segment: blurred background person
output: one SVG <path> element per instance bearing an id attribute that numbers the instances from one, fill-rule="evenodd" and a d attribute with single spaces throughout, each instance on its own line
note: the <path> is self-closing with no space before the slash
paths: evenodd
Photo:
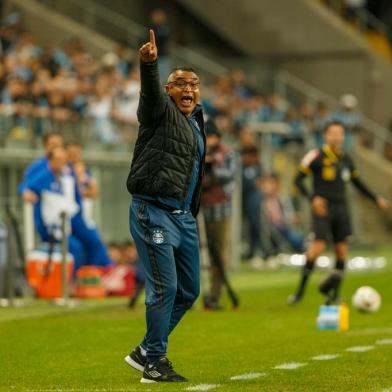
<path id="1" fill-rule="evenodd" d="M 283 250 L 281 245 L 289 244 L 289 252 L 302 253 L 304 250 L 304 238 L 295 227 L 299 221 L 298 213 L 295 210 L 290 196 L 283 192 L 280 176 L 275 172 L 263 177 L 261 183 L 261 187 L 263 194 L 263 205 L 266 217 L 268 221 L 272 247 L 275 254 Z"/>
<path id="2" fill-rule="evenodd" d="M 346 193 L 346 183 L 351 182 L 366 197 L 376 203 L 381 210 L 386 210 L 390 207 L 388 201 L 382 197 L 377 195 L 362 182 L 351 158 L 344 150 L 345 129 L 343 124 L 338 122 L 327 123 L 324 133 L 325 145 L 320 149 L 314 149 L 307 153 L 302 160 L 295 179 L 295 183 L 301 194 L 311 202 L 314 238 L 309 244 L 306 251 L 306 261 L 302 271 L 300 283 L 295 294 L 291 295 L 288 299 L 288 304 L 296 304 L 302 300 L 308 280 L 314 268 L 316 260 L 325 250 L 328 242 L 332 238 L 335 254 L 335 267 L 328 277 L 320 284 L 319 289 L 326 299 L 326 305 L 339 301 L 339 293 L 348 255 L 348 238 L 352 233 L 350 213 Z M 307 175 L 312 175 L 313 184 L 311 192 L 304 184 L 304 180 Z"/>
<path id="3" fill-rule="evenodd" d="M 241 149 L 242 163 L 242 214 L 247 231 L 244 237 L 247 239 L 248 249 L 245 258 L 250 264 L 252 268 L 259 269 L 263 267 L 263 261 L 262 257 L 266 257 L 265 250 L 262 241 L 262 217 L 261 208 L 262 204 L 261 181 L 262 176 L 261 165 L 259 158 L 259 152 L 257 147 L 251 145 Z"/>
<path id="4" fill-rule="evenodd" d="M 68 235 L 68 240 L 69 252 L 74 256 L 74 269 L 76 270 L 85 263 L 83 252 L 82 245 L 78 239 L 70 233 L 62 233 L 62 221 L 61 214 L 65 213 L 66 217 L 69 222 L 68 227 L 71 226 L 70 221 L 79 212 L 79 207 L 75 199 L 70 198 L 70 194 L 78 194 L 76 182 L 72 174 L 67 168 L 67 158 L 65 149 L 61 145 L 50 150 L 47 156 L 47 164 L 37 173 L 33 176 L 27 177 L 24 183 L 22 194 L 24 201 L 34 204 L 34 221 L 35 227 L 42 241 L 50 243 L 60 243 L 64 235 Z"/>
<path id="5" fill-rule="evenodd" d="M 63 137 L 60 133 L 56 132 L 49 132 L 42 137 L 42 142 L 44 150 L 45 155 L 39 158 L 34 161 L 25 169 L 22 182 L 19 186 L 18 190 L 20 194 L 23 193 L 25 181 L 34 177 L 41 172 L 48 168 L 49 160 L 49 153 L 56 148 L 64 146 L 64 141 Z"/>
<path id="6" fill-rule="evenodd" d="M 84 221 L 89 228 L 93 228 L 96 226 L 94 220 L 94 200 L 98 197 L 99 189 L 97 182 L 93 176 L 91 170 L 87 168 L 82 158 L 82 147 L 80 143 L 76 142 L 70 142 L 66 144 L 67 158 L 68 162 L 75 174 L 77 183 L 82 199 L 82 208 Z"/>
<path id="7" fill-rule="evenodd" d="M 217 310 L 221 308 L 219 302 L 221 294 L 223 282 L 223 278 L 228 262 L 230 224 L 230 220 L 232 213 L 232 194 L 234 190 L 234 179 L 237 168 L 236 153 L 221 141 L 221 134 L 213 121 L 209 120 L 205 126 L 207 151 L 206 152 L 206 164 L 201 199 L 201 204 L 206 226 L 207 243 L 210 256 L 211 266 L 211 287 L 209 295 L 204 300 L 204 307 L 211 310 Z"/>
<path id="8" fill-rule="evenodd" d="M 170 52 L 170 45 L 171 31 L 170 26 L 168 22 L 168 17 L 166 11 L 160 8 L 156 8 L 151 12 L 150 17 L 150 28 L 154 30 L 157 47 L 159 47 L 159 53 L 158 64 L 159 68 L 160 80 L 162 85 L 166 84 L 165 76 L 169 74 L 172 67 L 171 63 Z"/>
<path id="9" fill-rule="evenodd" d="M 334 121 L 339 122 L 343 125 L 345 129 L 345 133 L 344 150 L 349 152 L 353 150 L 358 139 L 359 134 L 361 130 L 362 124 L 362 117 L 358 110 L 358 100 L 355 95 L 349 94 L 344 94 L 340 100 L 341 106 L 340 110 L 333 112 L 330 117 L 330 122 Z"/>

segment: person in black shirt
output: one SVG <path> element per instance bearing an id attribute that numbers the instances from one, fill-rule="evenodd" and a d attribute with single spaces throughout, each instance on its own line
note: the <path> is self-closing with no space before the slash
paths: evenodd
<path id="1" fill-rule="evenodd" d="M 297 303 L 302 299 L 308 279 L 314 267 L 315 260 L 322 254 L 325 249 L 330 235 L 332 236 L 336 260 L 335 268 L 327 278 L 319 285 L 320 292 L 326 296 L 326 303 L 329 304 L 338 301 L 340 284 L 342 279 L 348 252 L 347 238 L 351 235 L 351 227 L 345 189 L 347 183 L 351 181 L 362 194 L 376 203 L 380 209 L 385 210 L 389 208 L 388 200 L 376 195 L 362 182 L 350 156 L 343 152 L 344 134 L 344 126 L 338 122 L 332 122 L 326 125 L 324 132 L 325 145 L 320 149 L 314 149 L 307 153 L 302 161 L 295 179 L 295 183 L 301 194 L 309 199 L 312 207 L 313 229 L 315 237 L 308 247 L 306 254 L 306 261 L 299 286 L 296 293 L 290 296 L 288 300 L 289 304 Z M 304 179 L 312 173 L 313 187 L 312 193 L 304 186 Z"/>
<path id="2" fill-rule="evenodd" d="M 263 266 L 263 261 L 262 257 L 266 256 L 262 240 L 262 215 L 261 210 L 262 202 L 261 183 L 262 173 L 259 156 L 259 152 L 256 146 L 248 146 L 243 148 L 241 152 L 242 158 L 242 213 L 247 227 L 248 225 L 248 232 L 246 236 L 249 240 L 249 248 L 245 257 L 249 262 L 252 268 L 260 270 Z M 256 254 L 259 251 L 261 255 Z"/>
<path id="3" fill-rule="evenodd" d="M 155 34 L 156 38 L 156 46 L 160 48 L 160 53 L 158 62 L 160 77 L 161 84 L 165 86 L 166 82 L 165 78 L 170 72 L 171 66 L 170 49 L 170 45 L 171 31 L 170 26 L 168 22 L 168 16 L 164 9 L 157 8 L 152 10 L 150 17 L 151 21 L 150 25 Z"/>

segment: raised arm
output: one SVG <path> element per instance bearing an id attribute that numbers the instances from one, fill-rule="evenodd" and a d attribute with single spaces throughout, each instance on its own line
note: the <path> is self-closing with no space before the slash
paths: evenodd
<path id="1" fill-rule="evenodd" d="M 154 31 L 150 29 L 150 41 L 141 46 L 139 50 L 140 66 L 141 86 L 139 105 L 137 113 L 139 121 L 141 125 L 152 125 L 159 119 L 165 108 L 165 99 L 163 90 L 160 84 L 158 66 L 158 52 L 155 41 Z"/>
<path id="2" fill-rule="evenodd" d="M 140 60 L 145 63 L 153 62 L 157 60 L 157 50 L 154 31 L 151 28 L 149 31 L 150 35 L 150 39 L 149 42 L 145 43 L 139 50 L 139 52 Z"/>

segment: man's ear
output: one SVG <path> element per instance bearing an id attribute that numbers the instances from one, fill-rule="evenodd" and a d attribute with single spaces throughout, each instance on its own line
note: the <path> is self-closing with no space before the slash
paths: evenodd
<path id="1" fill-rule="evenodd" d="M 165 86 L 165 90 L 168 95 L 169 93 L 169 86 L 167 83 Z"/>

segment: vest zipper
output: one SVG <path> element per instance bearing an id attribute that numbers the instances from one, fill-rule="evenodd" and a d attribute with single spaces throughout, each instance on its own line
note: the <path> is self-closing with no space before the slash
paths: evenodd
<path id="1" fill-rule="evenodd" d="M 190 165 L 190 168 L 185 184 L 181 206 L 181 209 L 184 209 L 185 201 L 189 184 L 190 179 L 191 179 L 194 168 L 194 165 Z M 193 141 L 192 158 L 195 159 L 195 153 L 197 149 L 197 138 L 191 124 L 189 122 L 187 118 L 186 119 L 187 123 L 192 133 Z"/>

